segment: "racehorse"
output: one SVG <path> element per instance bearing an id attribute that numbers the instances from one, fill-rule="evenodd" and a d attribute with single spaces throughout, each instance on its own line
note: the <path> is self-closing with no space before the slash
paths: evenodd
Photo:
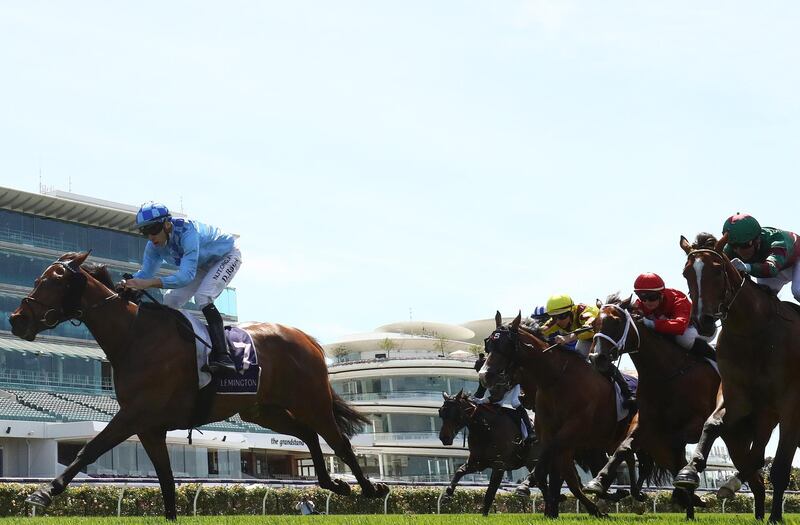
<path id="1" fill-rule="evenodd" d="M 310 449 L 320 486 L 339 494 L 348 494 L 351 488 L 344 481 L 330 479 L 320 447 L 318 434 L 353 471 L 366 497 L 379 497 L 389 492 L 386 485 L 369 481 L 364 475 L 348 441 L 367 420 L 334 393 L 329 382 L 324 351 L 314 339 L 298 329 L 267 323 L 248 325 L 245 329 L 252 337 L 262 371 L 258 392 L 252 395 L 213 395 L 207 408 L 201 406 L 204 397 L 198 387 L 196 351 L 193 338 L 182 336 L 181 322 L 176 315 L 164 315 L 165 309 L 142 308 L 119 297 L 105 267 L 83 266 L 89 253 L 67 253 L 49 266 L 35 282 L 35 287 L 10 317 L 13 334 L 32 342 L 38 333 L 68 320 L 83 322 L 94 336 L 112 366 L 114 383 L 120 410 L 100 433 L 85 445 L 65 471 L 48 485 L 36 491 L 25 501 L 45 508 L 56 495 L 60 494 L 79 471 L 107 451 L 136 434 L 154 465 L 160 484 L 167 519 L 176 520 L 175 487 L 165 440 L 167 430 L 190 428 L 240 414 L 242 419 L 302 439 Z"/>
<path id="2" fill-rule="evenodd" d="M 703 432 L 690 462 L 676 477 L 675 484 L 690 489 L 697 488 L 699 481 L 698 473 L 705 468 L 708 454 L 715 439 L 720 435 L 724 437 L 733 462 L 740 474 L 739 479 L 746 479 L 763 467 L 765 447 L 776 424 L 780 423 L 780 438 L 770 477 L 774 490 L 769 522 L 781 521 L 783 495 L 788 483 L 792 458 L 800 440 L 800 385 L 796 380 L 800 371 L 800 316 L 792 303 L 781 302 L 773 293 L 758 286 L 748 276 L 737 271 L 722 250 L 727 240 L 726 234 L 712 249 L 693 249 L 685 238 L 681 236 L 680 245 L 688 257 L 683 273 L 687 281 L 693 305 L 692 316 L 696 323 L 709 325 L 721 319 L 722 329 L 717 342 L 717 360 L 720 370 L 724 400 L 704 424 Z M 763 508 L 761 514 L 756 511 L 756 519 L 763 519 Z"/>
<path id="3" fill-rule="evenodd" d="M 484 517 L 488 514 L 505 471 L 526 467 L 532 472 L 538 455 L 538 446 L 533 444 L 524 445 L 518 417 L 512 411 L 489 404 L 478 405 L 462 392 L 452 396 L 443 393 L 444 402 L 438 412 L 442 422 L 439 437 L 443 445 L 451 446 L 457 433 L 466 427 L 469 431 L 467 440 L 470 453 L 467 462 L 459 467 L 444 494 L 448 497 L 452 496 L 459 481 L 464 475 L 492 468 L 488 489 L 485 494 L 482 510 Z"/>
<path id="4" fill-rule="evenodd" d="M 656 333 L 630 315 L 631 299 L 621 300 L 617 294 L 608 297 L 605 305 L 598 305 L 601 311 L 595 321 L 595 336 L 590 358 L 601 373 L 623 353 L 629 354 L 640 376 L 637 397 L 639 410 L 638 421 L 600 474 L 586 485 L 586 492 L 602 494 L 612 482 L 609 473 L 614 473 L 621 462 L 638 450 L 644 450 L 659 465 L 675 476 L 686 463 L 686 444 L 698 442 L 705 421 L 715 408 L 720 391 L 719 375 L 710 364 L 690 354 L 671 339 Z M 705 506 L 692 492 L 676 489 L 673 493 L 673 499 L 686 508 L 687 519 L 694 519 L 694 506 Z M 749 480 L 755 499 L 755 505 L 763 510 L 765 493 L 762 476 L 757 472 Z M 631 481 L 631 494 L 638 499 L 642 482 L 636 483 L 633 471 Z"/>
<path id="5" fill-rule="evenodd" d="M 493 392 L 506 390 L 513 378 L 519 379 L 522 388 L 527 392 L 536 391 L 536 430 L 542 449 L 533 475 L 545 499 L 545 515 L 558 518 L 558 503 L 563 478 L 571 491 L 592 516 L 601 516 L 599 509 L 583 492 L 574 462 L 577 450 L 603 450 L 609 453 L 616 449 L 630 425 L 630 417 L 618 422 L 614 389 L 610 381 L 594 370 L 580 354 L 559 345 L 551 347 L 533 333 L 520 328 L 521 315 L 517 316 L 508 327 L 503 325 L 501 315 L 496 312 L 496 329 L 486 340 L 487 359 L 479 375 L 481 383 Z"/>

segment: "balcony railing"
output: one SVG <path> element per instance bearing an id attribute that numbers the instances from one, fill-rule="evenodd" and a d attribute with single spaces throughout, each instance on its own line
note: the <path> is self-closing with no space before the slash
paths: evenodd
<path id="1" fill-rule="evenodd" d="M 54 387 L 64 391 L 93 392 L 112 391 L 112 384 L 110 379 L 100 379 L 88 375 L 64 373 L 59 375 L 41 371 L 36 371 L 12 369 L 0 369 L 0 386 L 21 387 L 43 390 L 47 387 Z"/>

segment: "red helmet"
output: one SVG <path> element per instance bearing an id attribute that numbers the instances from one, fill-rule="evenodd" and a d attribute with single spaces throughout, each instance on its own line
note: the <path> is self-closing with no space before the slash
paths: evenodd
<path id="1" fill-rule="evenodd" d="M 645 291 L 661 291 L 665 289 L 665 283 L 661 277 L 654 273 L 643 273 L 636 278 L 634 285 L 634 292 Z"/>

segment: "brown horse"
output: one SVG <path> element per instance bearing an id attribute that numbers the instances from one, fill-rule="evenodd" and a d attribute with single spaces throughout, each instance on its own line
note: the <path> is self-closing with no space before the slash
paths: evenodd
<path id="1" fill-rule="evenodd" d="M 545 515 L 558 518 L 558 503 L 563 478 L 571 491 L 592 516 L 602 516 L 597 506 L 584 494 L 575 466 L 576 451 L 604 450 L 609 453 L 615 450 L 627 432 L 631 419 L 617 421 L 615 395 L 612 383 L 592 368 L 580 354 L 559 346 L 552 347 L 532 333 L 520 328 L 521 315 L 517 316 L 508 327 L 503 326 L 499 311 L 495 317 L 497 328 L 486 341 L 487 359 L 480 373 L 480 382 L 493 392 L 497 389 L 505 390 L 514 377 L 518 378 L 523 389 L 527 392 L 536 391 L 536 431 L 543 448 L 533 475 L 545 499 Z"/>
<path id="2" fill-rule="evenodd" d="M 65 255 L 48 267 L 36 281 L 34 289 L 10 317 L 13 334 L 32 342 L 38 333 L 71 319 L 83 322 L 92 333 L 113 367 L 114 383 L 120 410 L 100 433 L 86 444 L 62 474 L 27 498 L 30 504 L 45 507 L 60 494 L 79 471 L 107 451 L 136 434 L 154 465 L 160 483 L 167 519 L 176 519 L 175 486 L 165 440 L 167 430 L 185 429 L 240 414 L 242 419 L 302 439 L 310 450 L 321 487 L 343 494 L 351 492 L 348 483 L 330 478 L 317 437 L 321 436 L 351 469 L 366 496 L 386 495 L 388 487 L 370 482 L 363 474 L 348 440 L 366 420 L 333 392 L 329 382 L 324 352 L 315 340 L 300 330 L 275 324 L 256 324 L 245 327 L 253 339 L 262 369 L 258 393 L 253 395 L 214 395 L 208 408 L 198 410 L 203 398 L 199 390 L 194 341 L 181 335 L 181 323 L 175 315 L 164 315 L 164 309 L 140 308 L 117 295 L 105 268 L 81 268 L 89 253 Z M 192 414 L 205 413 L 200 420 Z"/>
<path id="3" fill-rule="evenodd" d="M 438 412 L 442 422 L 439 437 L 444 446 L 450 446 L 458 432 L 465 428 L 469 430 L 468 438 L 469 456 L 467 461 L 457 469 L 449 487 L 444 491 L 447 497 L 452 496 L 459 481 L 464 475 L 488 469 L 492 470 L 481 513 L 487 517 L 504 472 L 526 467 L 532 472 L 538 455 L 538 444 L 523 445 L 519 419 L 513 411 L 492 405 L 478 405 L 466 394 L 460 392 L 453 397 L 443 393 L 444 401 Z"/>
<path id="4" fill-rule="evenodd" d="M 800 315 L 790 303 L 781 302 L 774 294 L 759 287 L 746 275 L 739 274 L 721 250 L 727 240 L 725 235 L 713 249 L 693 249 L 685 238 L 681 237 L 680 246 L 688 256 L 684 271 L 693 303 L 692 316 L 696 323 L 710 325 L 718 319 L 723 323 L 717 343 L 717 358 L 721 375 L 724 400 L 706 422 L 691 461 L 676 477 L 675 484 L 691 489 L 696 488 L 699 472 L 705 468 L 707 456 L 715 438 L 722 434 L 741 479 L 747 479 L 763 467 L 765 447 L 776 424 L 780 422 L 780 440 L 770 476 L 774 489 L 770 518 L 771 523 L 782 520 L 782 499 L 788 482 L 793 455 L 800 441 L 800 383 L 796 380 L 800 373 Z"/>
<path id="5" fill-rule="evenodd" d="M 630 315 L 630 298 L 623 301 L 616 295 L 609 297 L 606 305 L 599 305 L 600 313 L 595 322 L 595 340 L 590 357 L 601 372 L 623 353 L 629 354 L 639 374 L 639 386 L 637 392 L 639 415 L 637 423 L 598 476 L 587 484 L 586 492 L 604 493 L 612 481 L 611 476 L 621 462 L 637 451 L 644 450 L 659 465 L 675 476 L 686 463 L 686 444 L 698 442 L 705 421 L 715 408 L 720 391 L 720 377 L 710 364 L 691 355 L 669 338 L 657 334 Z M 688 520 L 694 518 L 694 505 L 704 505 L 695 495 L 676 488 L 672 498 L 685 507 Z M 754 494 L 756 507 L 763 513 L 765 493 L 762 476 L 757 472 L 748 480 Z M 630 492 L 637 498 L 642 481 L 637 485 L 632 471 Z"/>

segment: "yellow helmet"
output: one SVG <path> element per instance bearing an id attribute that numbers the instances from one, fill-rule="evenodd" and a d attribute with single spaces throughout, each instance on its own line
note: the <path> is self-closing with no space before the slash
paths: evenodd
<path id="1" fill-rule="evenodd" d="M 571 297 L 565 294 L 554 295 L 549 298 L 546 304 L 546 308 L 547 312 L 550 316 L 562 314 L 570 310 L 574 304 L 574 303 Z"/>

